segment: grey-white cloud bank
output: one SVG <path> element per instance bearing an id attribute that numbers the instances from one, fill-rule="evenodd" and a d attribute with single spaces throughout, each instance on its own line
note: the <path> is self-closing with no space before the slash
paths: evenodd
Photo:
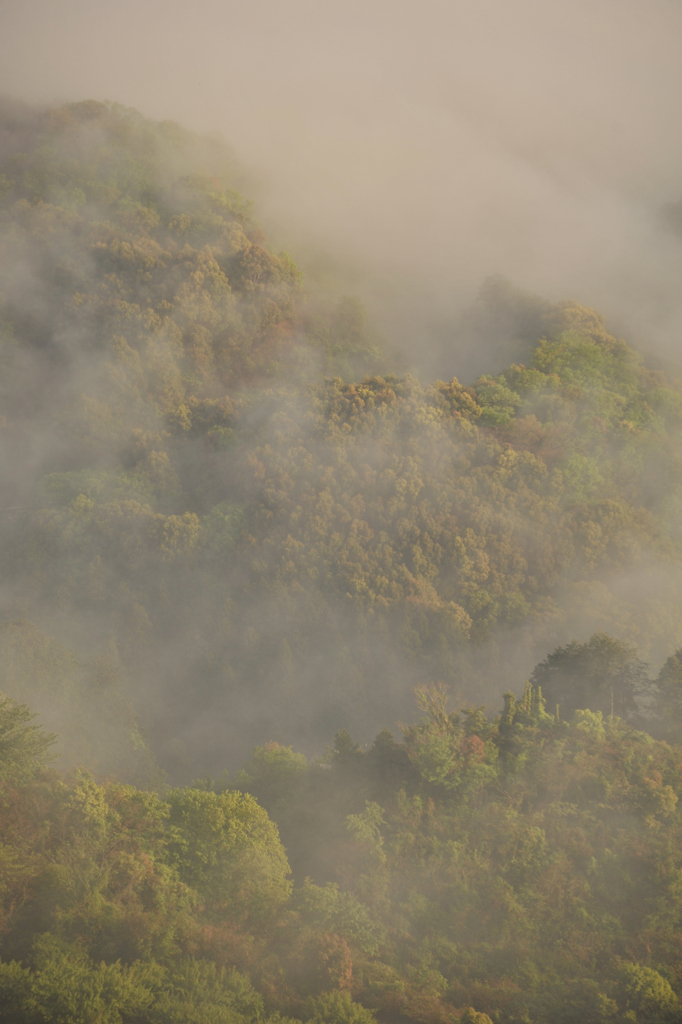
<path id="1" fill-rule="evenodd" d="M 674 357 L 679 346 L 682 306 L 679 291 L 682 244 L 660 224 L 660 207 L 682 196 L 682 137 L 677 129 L 682 80 L 682 8 L 670 2 L 504 2 L 351 3 L 185 0 L 105 3 L 80 0 L 5 0 L 0 6 L 0 92 L 32 102 L 108 98 L 198 130 L 223 133 L 249 171 L 249 186 L 272 238 L 291 248 L 311 275 L 331 261 L 383 316 L 384 328 L 418 357 L 487 274 L 500 273 L 551 298 L 570 297 L 601 308 L 617 329 Z"/>

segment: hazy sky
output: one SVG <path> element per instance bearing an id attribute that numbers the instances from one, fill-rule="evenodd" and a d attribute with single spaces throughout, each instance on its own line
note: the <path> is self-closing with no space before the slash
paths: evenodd
<path id="1" fill-rule="evenodd" d="M 682 4 L 675 0 L 522 0 L 421 0 L 336 0 L 0 0 L 0 92 L 28 100 L 114 99 L 154 117 L 176 119 L 192 129 L 221 131 L 257 178 L 259 209 L 277 245 L 286 243 L 305 264 L 310 252 L 330 252 L 363 270 L 356 290 L 383 296 L 403 334 L 428 345 L 429 323 L 475 290 L 484 275 L 500 272 L 550 298 L 572 298 L 602 307 L 617 327 L 675 351 L 682 329 L 682 242 L 657 227 L 659 205 L 682 198 Z"/>

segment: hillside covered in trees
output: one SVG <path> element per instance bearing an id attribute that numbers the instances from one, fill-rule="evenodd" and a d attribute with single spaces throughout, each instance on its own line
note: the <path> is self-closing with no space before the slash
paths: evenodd
<path id="1" fill-rule="evenodd" d="M 601 631 L 633 643 L 655 670 L 682 642 L 680 552 L 682 384 L 676 374 L 647 366 L 632 348 L 609 334 L 598 314 L 570 302 L 553 305 L 492 279 L 462 322 L 468 343 L 508 357 L 508 368 L 472 382 L 426 381 L 396 371 L 356 299 L 309 294 L 289 254 L 271 252 L 247 202 L 230 188 L 231 157 L 217 144 L 115 106 L 87 102 L 41 113 L 5 105 L 0 130 L 0 290 L 2 441 L 0 688 L 37 709 L 61 738 L 62 761 L 144 783 L 161 769 L 177 782 L 242 763 L 254 743 L 270 739 L 318 750 L 320 737 L 347 726 L 365 743 L 380 727 L 410 715 L 413 686 L 442 679 L 469 699 L 494 704 L 553 648 Z"/>
<path id="2" fill-rule="evenodd" d="M 87 102 L 41 112 L 6 103 L 0 110 L 0 469 L 0 1024 L 674 1024 L 682 1015 L 682 618 L 682 372 L 646 361 L 591 309 L 525 294 L 499 278 L 488 280 L 458 326 L 447 380 L 426 380 L 374 330 L 357 298 L 309 290 L 290 254 L 273 251 L 234 184 L 235 164 L 224 146 L 112 104 Z M 470 382 L 456 376 L 465 346 L 490 354 L 490 372 Z"/>
<path id="3" fill-rule="evenodd" d="M 50 741 L 31 723 L 29 710 L 6 699 L 0 706 L 0 1021 L 10 1024 L 295 1024 L 403 1024 L 490 1024 L 673 1024 L 681 1018 L 682 823 L 677 801 L 682 781 L 682 751 L 599 712 L 579 709 L 569 723 L 547 712 L 539 689 L 529 683 L 521 700 L 507 694 L 502 715 L 490 719 L 481 708 L 449 712 L 442 690 L 420 692 L 423 717 L 397 740 L 386 730 L 363 752 L 344 731 L 317 763 L 276 743 L 258 747 L 233 789 L 211 783 L 154 794 L 111 780 L 100 785 L 84 772 L 62 777 L 45 766 Z"/>

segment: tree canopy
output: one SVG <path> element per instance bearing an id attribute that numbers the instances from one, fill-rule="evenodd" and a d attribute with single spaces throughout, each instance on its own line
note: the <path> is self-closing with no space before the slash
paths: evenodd
<path id="1" fill-rule="evenodd" d="M 43 765 L 47 738 L 33 725 L 30 759 L 18 774 L 16 750 L 0 745 L 0 1020 L 18 1024 L 126 1024 L 326 1022 L 364 1024 L 396 1018 L 428 1024 L 590 1021 L 600 1024 L 676 1022 L 682 986 L 679 952 L 682 748 L 658 741 L 619 718 L 583 707 L 569 719 L 547 712 L 540 689 L 529 682 L 522 696 L 507 695 L 500 715 L 478 707 L 451 709 L 444 689 L 423 689 L 417 695 L 422 718 L 404 727 L 398 740 L 385 730 L 366 748 L 341 733 L 322 758 L 312 761 L 274 744 L 257 751 L 240 776 L 241 791 L 211 781 L 155 795 L 111 780 L 100 785 L 83 771 L 66 777 Z M 21 721 L 27 723 L 31 712 L 4 701 Z"/>
<path id="2" fill-rule="evenodd" d="M 468 320 L 481 339 L 508 329 L 518 340 L 506 369 L 464 384 L 455 379 L 425 383 L 394 369 L 357 298 L 308 292 L 289 254 L 271 251 L 248 203 L 234 188 L 235 161 L 223 146 L 113 104 L 87 102 L 35 113 L 7 105 L 1 112 L 0 275 L 2 458 L 7 469 L 7 506 L 0 510 L 0 559 L 4 577 L 0 685 L 17 700 L 30 702 L 60 736 L 59 757 L 131 781 L 154 780 L 157 764 L 177 782 L 221 769 L 226 741 L 234 768 L 267 738 L 312 746 L 330 723 L 347 725 L 365 741 L 386 722 L 410 713 L 412 687 L 425 680 L 452 682 L 471 699 L 494 702 L 552 648 L 602 632 L 638 646 L 638 658 L 660 663 L 682 644 L 679 510 L 681 489 L 682 383 L 673 373 L 647 367 L 637 352 L 608 331 L 600 315 L 573 302 L 547 303 L 497 279 L 486 282 Z M 613 686 L 616 714 L 633 716 L 633 681 Z M 597 707 L 609 715 L 611 683 Z"/>

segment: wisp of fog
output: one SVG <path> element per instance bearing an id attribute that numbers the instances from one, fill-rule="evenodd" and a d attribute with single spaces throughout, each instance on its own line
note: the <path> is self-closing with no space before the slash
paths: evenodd
<path id="1" fill-rule="evenodd" d="M 675 356 L 680 324 L 680 242 L 661 223 L 660 208 L 681 198 L 682 143 L 676 127 L 682 78 L 679 56 L 682 16 L 678 3 L 601 0 L 562 4 L 531 0 L 324 3 L 314 0 L 239 2 L 148 0 L 143 4 L 67 0 L 57 5 L 37 0 L 5 0 L 0 7 L 0 91 L 28 101 L 110 99 L 132 106 L 157 119 L 175 119 L 196 130 L 220 132 L 236 149 L 270 236 L 293 251 L 300 264 L 324 286 L 357 292 L 380 315 L 383 326 L 427 372 L 468 374 L 452 345 L 453 323 L 484 277 L 500 272 L 521 286 L 554 299 L 571 298 L 604 311 L 615 328 L 649 348 Z"/>
<path id="2" fill-rule="evenodd" d="M 682 142 L 674 129 L 682 76 L 678 54 L 682 15 L 676 4 L 323 3 L 47 3 L 6 1 L 0 7 L 3 178 L 2 318 L 7 432 L 2 452 L 5 580 L 2 593 L 8 689 L 36 704 L 73 745 L 70 757 L 142 777 L 152 771 L 136 716 L 171 778 L 241 762 L 254 742 L 273 737 L 314 750 L 335 729 L 350 725 L 362 739 L 410 712 L 412 687 L 419 681 L 445 679 L 467 697 L 492 704 L 554 646 L 604 630 L 639 644 L 641 655 L 659 665 L 682 641 L 675 611 L 679 604 L 678 354 Z M 643 366 L 620 333 L 648 356 Z M 255 215 L 233 189 L 256 201 Z M 111 749 L 92 738 L 110 731 Z"/>

